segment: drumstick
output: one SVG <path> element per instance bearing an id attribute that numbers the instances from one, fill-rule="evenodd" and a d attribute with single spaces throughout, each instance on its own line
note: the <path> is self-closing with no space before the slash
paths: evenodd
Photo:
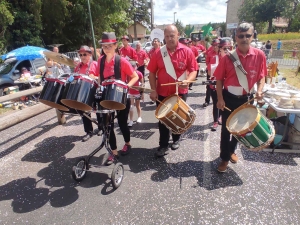
<path id="1" fill-rule="evenodd" d="M 161 84 L 161 86 L 174 85 L 179 84 L 183 84 L 183 82 L 177 82 L 173 83 Z M 185 82 L 188 83 L 192 83 L 197 81 L 187 81 L 189 82 Z"/>
<path id="2" fill-rule="evenodd" d="M 231 109 L 227 108 L 229 107 L 224 106 L 225 109 L 231 112 Z"/>
<path id="3" fill-rule="evenodd" d="M 253 97 L 253 98 L 249 100 L 245 103 L 242 105 L 245 105 L 257 98 L 258 97 Z M 264 94 L 269 90 L 265 90 L 267 91 L 262 92 L 262 94 Z"/>

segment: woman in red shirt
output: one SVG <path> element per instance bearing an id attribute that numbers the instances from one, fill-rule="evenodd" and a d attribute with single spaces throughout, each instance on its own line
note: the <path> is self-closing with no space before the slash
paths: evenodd
<path id="1" fill-rule="evenodd" d="M 125 58 L 121 57 L 115 53 L 117 46 L 117 40 L 114 32 L 104 32 L 102 35 L 102 40 L 99 42 L 102 46 L 103 51 L 104 55 L 99 58 L 98 63 L 98 67 L 97 71 L 99 75 L 99 84 L 101 84 L 104 80 L 109 79 L 115 79 L 115 72 L 114 67 L 116 60 L 120 60 L 120 80 L 126 82 L 130 80 L 127 84 L 129 88 L 133 86 L 138 80 L 138 76 L 134 70 L 131 65 Z M 127 99 L 126 108 L 117 112 L 117 117 L 119 126 L 124 138 L 125 144 L 121 152 L 122 155 L 126 155 L 130 152 L 131 148 L 130 141 L 130 131 L 128 127 L 127 122 L 128 117 L 130 108 L 130 99 Z M 114 126 L 112 125 L 110 134 L 109 143 L 111 148 L 114 155 L 118 155 L 116 141 L 116 137 L 114 131 Z M 111 164 L 114 156 L 110 156 L 107 161 L 107 164 Z M 103 64 L 104 68 L 101 68 Z"/>

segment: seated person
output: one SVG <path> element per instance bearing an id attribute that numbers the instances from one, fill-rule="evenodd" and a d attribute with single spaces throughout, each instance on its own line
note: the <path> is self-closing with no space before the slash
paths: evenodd
<path id="1" fill-rule="evenodd" d="M 30 78 L 31 76 L 30 70 L 29 72 L 26 67 L 22 67 L 21 72 L 22 72 L 21 77 L 22 78 Z"/>

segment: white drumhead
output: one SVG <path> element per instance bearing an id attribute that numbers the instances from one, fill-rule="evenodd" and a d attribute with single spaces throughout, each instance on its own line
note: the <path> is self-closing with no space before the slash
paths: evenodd
<path id="1" fill-rule="evenodd" d="M 257 114 L 258 113 L 256 108 L 251 107 L 247 107 L 239 111 L 234 115 L 232 117 L 230 121 L 229 122 L 229 128 L 231 132 L 239 132 L 248 128 L 249 128 L 252 123 L 256 120 Z"/>
<path id="2" fill-rule="evenodd" d="M 158 111 L 157 116 L 158 114 L 158 118 L 162 118 L 166 116 L 166 114 L 168 114 L 173 108 L 177 101 L 178 96 L 173 96 L 166 101 L 162 103 L 160 104 L 162 104 Z"/>

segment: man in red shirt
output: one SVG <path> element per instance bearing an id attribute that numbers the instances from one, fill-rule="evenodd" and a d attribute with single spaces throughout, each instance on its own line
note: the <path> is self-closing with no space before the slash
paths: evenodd
<path id="1" fill-rule="evenodd" d="M 238 26 L 236 33 L 236 41 L 238 45 L 236 51 L 238 58 L 247 74 L 245 75 L 248 83 L 248 87 L 240 85 L 238 77 L 234 65 L 228 56 L 223 57 L 220 62 L 214 73 L 217 81 L 217 99 L 218 97 L 217 107 L 222 110 L 222 126 L 220 146 L 220 157 L 222 160 L 218 167 L 218 172 L 224 172 L 227 170 L 228 162 L 236 163 L 238 161 L 238 157 L 236 156 L 235 151 L 237 144 L 237 139 L 233 135 L 230 139 L 230 134 L 226 127 L 226 122 L 231 112 L 224 110 L 225 106 L 229 108 L 232 111 L 236 109 L 243 104 L 248 101 L 248 99 L 252 97 L 251 90 L 256 82 L 257 86 L 257 90 L 256 94 L 257 100 L 262 100 L 262 90 L 265 83 L 265 77 L 267 74 L 266 63 L 266 59 L 264 54 L 261 50 L 251 47 L 250 44 L 253 38 L 253 32 L 254 30 L 252 25 L 248 23 L 243 23 Z"/>
<path id="2" fill-rule="evenodd" d="M 158 50 L 160 49 L 160 40 L 158 38 L 154 38 L 152 42 L 153 49 L 152 47 L 151 49 L 148 53 L 149 59 L 151 59 L 153 54 Z"/>
<path id="3" fill-rule="evenodd" d="M 141 48 L 141 44 L 139 41 L 136 45 L 136 49 L 137 59 L 138 66 L 137 70 L 141 72 L 144 78 L 145 74 L 145 64 L 147 64 L 149 60 L 147 53 Z"/>
<path id="4" fill-rule="evenodd" d="M 120 55 L 125 58 L 129 61 L 136 61 L 138 60 L 137 55 L 135 49 L 132 48 L 129 44 L 129 37 L 127 36 L 123 36 L 121 39 L 123 46 L 119 51 L 120 51 Z"/>
<path id="5" fill-rule="evenodd" d="M 85 75 L 90 77 L 94 79 L 98 79 L 98 76 L 96 71 L 97 69 L 97 63 L 96 61 L 92 61 L 92 53 L 91 49 L 87 46 L 83 44 L 78 51 L 81 61 L 76 67 L 74 71 L 76 73 Z M 84 130 L 86 133 L 82 140 L 84 142 L 90 139 L 91 136 L 93 136 L 93 128 L 91 120 L 83 116 L 82 119 L 84 127 Z M 98 126 L 99 132 L 101 128 L 100 127 L 100 123 Z M 97 117 L 99 116 L 97 113 Z M 91 117 L 90 113 L 89 116 Z"/>
<path id="6" fill-rule="evenodd" d="M 187 45 L 192 51 L 195 57 L 195 61 L 198 62 L 198 59 L 200 55 L 199 54 L 197 47 L 196 47 L 192 44 L 192 40 L 188 39 L 187 42 L 188 42 Z M 198 76 L 200 65 L 200 63 L 198 63 L 197 65 L 196 63 L 197 71 L 196 76 Z M 192 90 L 193 83 L 190 83 L 189 86 L 189 90 Z"/>
<path id="7" fill-rule="evenodd" d="M 130 89 L 138 80 L 138 76 L 134 70 L 129 62 L 124 58 L 116 54 L 117 44 L 116 36 L 114 32 L 104 32 L 102 35 L 102 40 L 98 43 L 100 43 L 105 54 L 99 58 L 98 63 L 97 73 L 99 74 L 99 85 L 105 80 L 109 79 L 113 79 L 120 80 L 127 83 L 127 85 Z M 127 155 L 131 151 L 130 136 L 130 131 L 128 127 L 127 123 L 130 107 L 130 100 L 128 97 L 126 104 L 126 108 L 122 110 L 117 110 L 117 117 L 118 123 L 124 139 L 125 144 L 121 151 L 121 155 Z M 118 155 L 117 147 L 116 138 L 114 130 L 114 125 L 112 124 L 110 133 L 109 142 L 111 148 L 114 155 Z M 109 156 L 107 162 L 108 165 L 113 163 L 113 156 Z M 120 68 L 115 68 L 115 63 L 118 63 Z"/>
<path id="8" fill-rule="evenodd" d="M 179 95 L 185 102 L 186 100 L 188 91 L 187 86 L 188 82 L 194 80 L 196 76 L 195 57 L 191 50 L 187 47 L 179 43 L 178 42 L 178 31 L 175 25 L 168 25 L 164 31 L 164 37 L 166 44 L 161 50 L 154 53 L 148 65 L 150 86 L 154 91 L 150 93 L 150 98 L 154 101 L 157 99 L 162 102 L 168 96 L 175 94 L 176 90 L 176 85 L 161 86 L 162 84 L 173 83 L 182 80 L 182 85 L 179 85 Z M 160 135 L 159 142 L 159 147 L 154 155 L 161 157 L 168 153 L 169 129 L 159 121 L 159 131 Z M 173 143 L 171 147 L 174 151 L 179 148 L 179 143 L 180 135 L 172 133 Z M 171 74 L 172 68 L 165 66 L 164 60 L 169 60 L 175 71 L 175 74 Z M 158 100 L 155 104 L 159 105 Z"/>

